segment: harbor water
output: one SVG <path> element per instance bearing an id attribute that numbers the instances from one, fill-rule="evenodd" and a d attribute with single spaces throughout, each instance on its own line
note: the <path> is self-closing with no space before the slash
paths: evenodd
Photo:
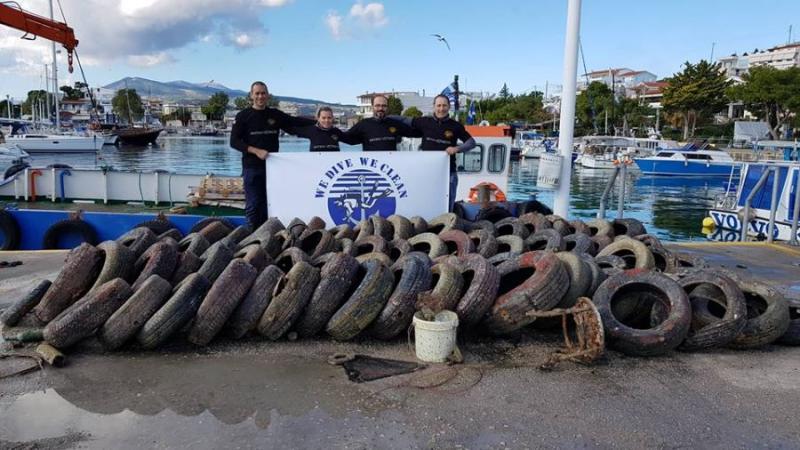
<path id="1" fill-rule="evenodd" d="M 707 240 L 707 236 L 701 231 L 701 222 L 716 197 L 725 192 L 726 179 L 720 178 L 715 179 L 644 176 L 634 169 L 627 174 L 626 185 L 625 217 L 636 218 L 645 224 L 649 232 L 666 241 Z M 116 170 L 166 170 L 175 172 L 239 176 L 241 170 L 240 153 L 228 147 L 228 137 L 211 138 L 205 137 L 167 137 L 158 140 L 158 145 L 145 147 L 123 146 L 105 146 L 96 154 L 32 154 L 32 165 L 43 166 L 55 163 L 66 164 L 74 168 L 91 168 L 110 167 Z M 572 176 L 571 203 L 571 218 L 589 219 L 596 216 L 601 196 L 611 172 L 607 170 L 576 168 Z M 552 207 L 553 196 L 551 191 L 538 189 L 535 184 L 539 160 L 528 160 L 512 161 L 509 176 L 509 197 L 513 200 L 525 200 L 533 196 Z M 281 138 L 281 152 L 300 152 L 308 150 L 308 141 L 304 139 Z M 606 219 L 613 219 L 617 213 L 617 186 L 607 202 Z M 343 151 L 359 151 L 361 147 L 342 144 Z M 725 236 L 716 236 L 715 239 L 725 239 Z"/>

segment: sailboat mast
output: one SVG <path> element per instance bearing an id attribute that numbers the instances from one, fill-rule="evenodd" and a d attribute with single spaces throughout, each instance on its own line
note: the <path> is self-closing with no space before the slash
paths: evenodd
<path id="1" fill-rule="evenodd" d="M 58 86 L 57 67 L 56 52 L 55 41 L 52 41 L 51 44 L 52 51 L 53 69 L 53 76 L 55 115 L 56 130 L 60 132 L 60 114 L 58 94 Z M 53 4 L 52 0 L 50 0 L 49 5 L 50 19 L 53 20 L 54 19 L 53 10 Z"/>

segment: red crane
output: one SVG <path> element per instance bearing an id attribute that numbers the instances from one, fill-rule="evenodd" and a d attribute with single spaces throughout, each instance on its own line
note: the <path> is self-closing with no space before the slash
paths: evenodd
<path id="1" fill-rule="evenodd" d="M 38 36 L 62 44 L 67 51 L 68 57 L 68 70 L 72 74 L 73 51 L 77 47 L 79 42 L 76 38 L 73 29 L 64 23 L 55 21 L 45 17 L 25 11 L 15 2 L 5 2 L 0 4 L 0 24 L 5 25 L 25 32 L 21 39 L 33 40 Z M 9 6 L 13 4 L 17 7 Z"/>

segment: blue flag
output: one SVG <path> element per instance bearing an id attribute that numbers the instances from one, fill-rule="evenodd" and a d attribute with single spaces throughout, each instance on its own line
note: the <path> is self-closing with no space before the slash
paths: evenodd
<path id="1" fill-rule="evenodd" d="M 445 96 L 450 100 L 451 104 L 454 104 L 455 100 L 455 88 L 454 83 L 452 83 L 445 88 L 444 88 L 441 94 Z"/>
<path id="2" fill-rule="evenodd" d="M 469 125 L 473 125 L 476 121 L 475 101 L 471 101 L 469 109 L 466 120 L 466 124 Z"/>

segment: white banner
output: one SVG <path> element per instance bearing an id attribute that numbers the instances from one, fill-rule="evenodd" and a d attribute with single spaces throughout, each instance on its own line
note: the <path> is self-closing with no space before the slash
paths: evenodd
<path id="1" fill-rule="evenodd" d="M 297 216 L 305 221 L 316 215 L 324 219 L 329 227 L 342 224 L 356 225 L 361 220 L 375 214 L 385 217 L 396 213 L 408 217 L 418 215 L 428 219 L 448 211 L 449 159 L 445 152 L 410 151 L 406 152 L 326 152 L 304 153 L 272 153 L 266 159 L 268 215 L 277 217 L 285 224 Z"/>

